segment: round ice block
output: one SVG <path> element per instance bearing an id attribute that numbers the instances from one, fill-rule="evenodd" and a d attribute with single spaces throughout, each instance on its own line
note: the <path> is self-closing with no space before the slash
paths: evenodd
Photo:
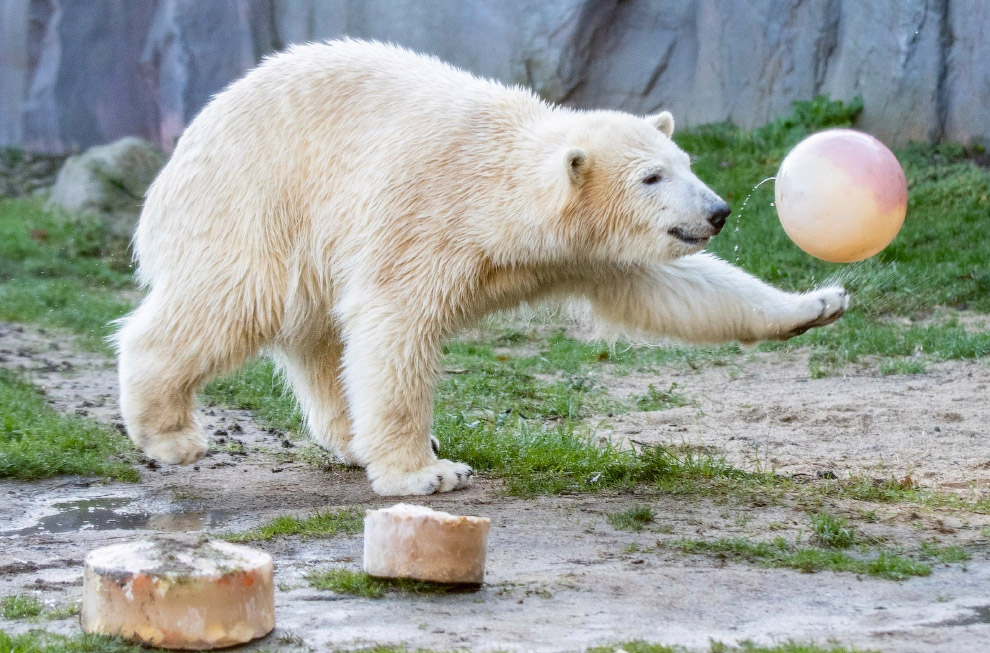
<path id="1" fill-rule="evenodd" d="M 119 636 L 141 644 L 174 649 L 211 649 L 241 644 L 265 635 L 274 628 L 273 561 L 264 551 L 219 541 L 160 537 L 107 546 L 90 552 L 85 559 L 81 621 L 84 632 Z"/>
<path id="2" fill-rule="evenodd" d="M 366 511 L 364 523 L 364 571 L 373 576 L 393 578 L 406 578 L 446 583 L 481 584 L 484 579 L 487 540 L 490 524 L 489 518 L 453 515 L 421 506 L 398 504 L 390 508 Z"/>
<path id="3" fill-rule="evenodd" d="M 776 177 L 775 200 L 778 215 L 785 232 L 798 247 L 815 257 L 832 262 L 851 262 L 863 260 L 883 250 L 895 238 L 903 223 L 907 208 L 907 184 L 902 168 L 890 150 L 871 135 L 848 129 L 832 129 L 815 134 L 800 142 L 785 158 Z"/>

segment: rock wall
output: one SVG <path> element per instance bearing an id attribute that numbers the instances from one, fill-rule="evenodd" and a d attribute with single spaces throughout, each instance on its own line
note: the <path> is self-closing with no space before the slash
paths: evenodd
<path id="1" fill-rule="evenodd" d="M 266 55 L 294 43 L 345 36 L 386 40 L 434 54 L 481 75 L 531 87 L 549 100 L 584 108 L 617 108 L 642 114 L 670 108 L 681 126 L 728 120 L 750 128 L 789 111 L 790 103 L 824 93 L 843 100 L 862 94 L 866 105 L 858 126 L 889 142 L 916 140 L 990 143 L 990 2 L 983 0 L 224 0 L 3 0 L 0 4 L 0 143 L 41 152 L 66 152 L 130 135 L 142 136 L 167 150 L 207 99 Z"/>

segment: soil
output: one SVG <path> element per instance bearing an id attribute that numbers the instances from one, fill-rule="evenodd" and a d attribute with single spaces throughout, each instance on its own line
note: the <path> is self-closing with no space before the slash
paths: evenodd
<path id="1" fill-rule="evenodd" d="M 443 594 L 390 593 L 380 599 L 357 598 L 309 588 L 304 578 L 307 571 L 335 566 L 361 568 L 361 536 L 314 539 L 284 538 L 257 543 L 276 559 L 276 631 L 246 649 L 327 650 L 389 645 L 434 649 L 570 651 L 636 639 L 706 650 L 710 641 L 774 643 L 787 640 L 829 642 L 887 651 L 985 651 L 990 632 L 990 516 L 907 505 L 877 506 L 876 521 L 856 523 L 864 535 L 911 548 L 927 540 L 966 546 L 973 556 L 966 564 L 934 565 L 931 576 L 898 582 L 844 573 L 802 573 L 729 562 L 712 556 L 687 556 L 655 543 L 679 537 L 808 537 L 806 510 L 785 501 L 763 506 L 703 497 L 600 494 L 519 499 L 501 495 L 498 480 L 482 477 L 468 490 L 415 501 L 443 510 L 492 518 L 486 583 L 478 590 Z M 990 476 L 986 362 L 940 364 L 924 375 L 879 377 L 868 371 L 844 377 L 809 380 L 806 361 L 794 354 L 757 354 L 738 367 L 672 371 L 662 377 L 630 376 L 604 380 L 621 397 L 674 382 L 696 404 L 662 412 L 621 415 L 607 420 L 601 434 L 618 439 L 687 444 L 723 453 L 733 464 L 806 475 L 866 473 L 881 478 L 911 476 L 919 482 L 974 495 L 985 492 Z M 72 603 L 81 596 L 82 559 L 89 549 L 158 532 L 218 533 L 251 528 L 285 513 L 308 515 L 319 509 L 342 507 L 377 508 L 398 502 L 372 494 L 361 470 L 317 467 L 295 455 L 303 444 L 257 425 L 247 411 L 209 408 L 204 417 L 215 443 L 207 457 L 191 468 L 142 464 L 140 483 L 105 483 L 74 476 L 35 482 L 0 481 L 0 596 L 31 594 L 54 606 Z M 74 350 L 66 337 L 0 322 L 0 365 L 21 370 L 46 391 L 54 408 L 118 425 L 115 369 L 110 359 Z M 606 514 L 645 504 L 652 506 L 656 520 L 643 532 L 618 531 L 608 524 Z M 80 632 L 75 618 L 43 623 L 47 629 L 71 634 Z M 0 621 L 0 629 L 18 633 L 39 626 L 35 621 Z"/>
<path id="2" fill-rule="evenodd" d="M 641 375 L 603 379 L 611 394 L 620 397 L 642 393 L 650 382 L 665 391 L 664 383 L 676 383 L 675 392 L 691 400 L 693 404 L 656 412 L 623 414 L 610 419 L 603 432 L 617 442 L 656 443 L 696 446 L 721 453 L 734 466 L 815 477 L 832 474 L 838 477 L 861 476 L 910 481 L 921 486 L 956 492 L 972 501 L 990 494 L 990 442 L 987 437 L 990 414 L 990 365 L 984 360 L 932 364 L 924 374 L 882 376 L 868 364 L 841 376 L 809 379 L 807 355 L 795 353 L 753 354 L 742 365 L 671 371 L 663 381 Z"/>

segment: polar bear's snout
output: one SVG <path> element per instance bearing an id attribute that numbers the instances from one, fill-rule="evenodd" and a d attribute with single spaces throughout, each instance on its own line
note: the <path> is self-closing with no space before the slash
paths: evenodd
<path id="1" fill-rule="evenodd" d="M 725 224 L 727 219 L 731 212 L 729 205 L 723 200 L 719 200 L 711 206 L 710 212 L 707 218 L 708 223 L 714 228 L 714 235 L 716 235 L 721 231 Z"/>

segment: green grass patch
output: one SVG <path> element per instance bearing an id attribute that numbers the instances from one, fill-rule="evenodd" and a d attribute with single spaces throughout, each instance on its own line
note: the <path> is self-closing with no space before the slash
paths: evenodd
<path id="1" fill-rule="evenodd" d="M 113 330 L 110 321 L 123 315 L 132 307 L 119 291 L 133 289 L 129 254 L 109 237 L 105 229 L 90 221 L 72 222 L 44 211 L 41 199 L 0 199 L 0 320 L 37 323 L 49 327 L 68 330 L 79 335 L 81 344 L 91 349 L 109 351 L 105 339 Z"/>
<path id="2" fill-rule="evenodd" d="M 943 563 L 948 564 L 965 562 L 971 560 L 971 554 L 961 547 L 956 545 L 942 546 L 935 542 L 924 542 L 921 547 L 920 558 L 927 560 L 932 560 Z"/>
<path id="3" fill-rule="evenodd" d="M 717 642 L 711 642 L 706 652 L 711 653 L 880 653 L 877 651 L 851 648 L 835 645 L 823 647 L 813 643 L 801 643 L 790 641 L 766 646 L 744 641 L 735 646 Z M 587 653 L 613 653 L 620 649 L 630 653 L 687 653 L 690 649 L 678 646 L 673 647 L 649 643 L 637 640 L 623 643 L 614 646 L 598 647 L 588 649 Z"/>
<path id="4" fill-rule="evenodd" d="M 914 576 L 927 576 L 932 572 L 929 565 L 884 550 L 869 558 L 855 557 L 841 550 L 797 546 L 779 537 L 770 542 L 755 542 L 742 538 L 721 538 L 713 540 L 682 539 L 662 544 L 688 554 L 703 554 L 714 555 L 725 559 L 743 561 L 766 567 L 789 568 L 811 573 L 825 570 L 869 575 L 892 580 L 902 580 Z"/>
<path id="5" fill-rule="evenodd" d="M 761 345 L 762 350 L 794 349 L 801 345 L 813 347 L 810 362 L 812 376 L 816 377 L 838 372 L 850 364 L 860 362 L 869 357 L 883 357 L 888 370 L 892 364 L 905 365 L 917 370 L 920 361 L 923 372 L 925 361 L 932 362 L 948 360 L 982 358 L 990 356 L 990 331 L 969 331 L 953 320 L 936 325 L 899 326 L 873 319 L 861 312 L 852 312 L 825 330 L 815 330 L 799 337 L 802 341 L 773 345 Z M 922 361 L 915 360 L 920 356 L 924 357 Z"/>
<path id="6" fill-rule="evenodd" d="M 439 594 L 469 590 L 475 586 L 427 582 L 408 579 L 385 579 L 372 576 L 366 573 L 339 568 L 320 571 L 315 570 L 308 573 L 305 578 L 314 589 L 368 598 L 381 598 L 391 591 L 425 594 Z"/>
<path id="7" fill-rule="evenodd" d="M 880 479 L 858 476 L 847 479 L 815 481 L 807 485 L 795 487 L 809 499 L 820 502 L 826 499 L 842 499 L 884 504 L 907 503 L 933 508 L 952 508 L 985 514 L 990 513 L 990 499 L 982 498 L 972 501 L 965 500 L 953 493 L 939 491 L 920 487 L 910 479 Z"/>
<path id="8" fill-rule="evenodd" d="M 207 384 L 201 394 L 206 405 L 224 405 L 253 411 L 256 418 L 266 426 L 293 433 L 301 432 L 303 428 L 303 420 L 296 401 L 289 388 L 284 385 L 273 364 L 266 360 L 257 360 L 249 363 L 235 373 L 216 379 Z"/>
<path id="9" fill-rule="evenodd" d="M 306 580 L 313 588 L 323 591 L 331 591 L 336 593 L 369 598 L 378 598 L 383 597 L 388 587 L 385 581 L 365 573 L 341 568 L 321 571 L 312 571 L 306 574 Z"/>
<path id="10" fill-rule="evenodd" d="M 861 546 L 857 556 L 846 551 L 861 539 L 847 520 L 824 511 L 810 516 L 813 539 L 819 546 L 803 546 L 780 537 L 768 542 L 755 542 L 745 538 L 685 539 L 658 542 L 656 546 L 671 548 L 685 553 L 714 555 L 725 559 L 742 561 L 766 567 L 789 568 L 811 573 L 825 570 L 869 575 L 892 580 L 902 580 L 914 576 L 928 576 L 931 572 L 931 566 L 922 561 L 933 559 L 948 562 L 959 562 L 969 558 L 960 547 L 940 547 L 934 542 L 924 544 L 914 557 L 884 549 Z"/>
<path id="11" fill-rule="evenodd" d="M 446 348 L 445 367 L 459 372 L 445 375 L 440 381 L 437 394 L 437 410 L 456 409 L 462 412 L 473 412 L 486 419 L 505 420 L 517 416 L 546 420 L 562 419 L 579 420 L 592 414 L 620 409 L 620 404 L 609 397 L 604 386 L 596 382 L 595 370 L 587 363 L 604 362 L 597 354 L 587 356 L 591 359 L 578 366 L 573 358 L 563 357 L 556 350 L 563 344 L 569 352 L 582 349 L 577 343 L 557 333 L 546 341 L 539 354 L 510 356 L 496 353 L 492 345 L 479 342 L 453 341 Z M 541 379 L 536 374 L 562 374 L 564 378 Z M 553 366 L 552 360 L 558 360 L 560 367 Z"/>
<path id="12" fill-rule="evenodd" d="M 44 610 L 44 605 L 37 597 L 26 595 L 16 595 L 0 598 L 0 617 L 7 620 L 34 618 L 40 616 Z"/>
<path id="13" fill-rule="evenodd" d="M 150 653 L 159 652 L 164 653 L 164 649 L 145 648 L 135 644 L 128 643 L 121 639 L 89 634 L 70 636 L 38 630 L 16 635 L 0 630 L 0 653 Z"/>
<path id="14" fill-rule="evenodd" d="M 811 516 L 812 531 L 815 538 L 820 545 L 827 548 L 850 548 L 857 540 L 857 534 L 855 528 L 844 518 L 832 515 L 826 511 Z"/>
<path id="15" fill-rule="evenodd" d="M 304 538 L 327 538 L 339 535 L 353 535 L 363 531 L 363 512 L 354 508 L 344 508 L 334 511 L 320 511 L 312 516 L 305 518 L 290 516 L 277 517 L 263 526 L 243 532 L 223 534 L 223 539 L 233 542 L 248 542 L 274 539 L 278 537 L 297 536 Z"/>
<path id="16" fill-rule="evenodd" d="M 667 391 L 657 389 L 653 384 L 650 384 L 646 393 L 635 397 L 635 405 L 638 411 L 659 411 L 692 404 L 691 400 L 681 394 L 676 392 L 677 384 L 672 382 L 670 387 Z"/>
<path id="17" fill-rule="evenodd" d="M 46 608 L 44 604 L 36 597 L 28 595 L 15 595 L 0 598 L 0 618 L 10 620 L 25 619 L 34 620 L 41 619 L 51 621 L 66 619 L 79 613 L 79 604 L 71 604 L 63 606 Z"/>
<path id="18" fill-rule="evenodd" d="M 129 463 L 135 454 L 128 440 L 118 432 L 81 417 L 59 413 L 50 407 L 39 390 L 10 371 L 0 369 L 0 406 L 4 406 L 0 418 L 0 477 L 28 480 L 73 474 L 96 476 L 125 481 L 138 481 L 140 477 Z"/>
<path id="19" fill-rule="evenodd" d="M 882 361 L 880 365 L 879 372 L 880 376 L 901 375 L 913 375 L 924 374 L 927 370 L 927 363 L 921 360 L 899 359 L 894 358 Z M 820 366 L 818 372 L 824 372 Z"/>
<path id="20" fill-rule="evenodd" d="M 606 517 L 608 523 L 618 530 L 626 530 L 636 532 L 642 531 L 654 521 L 654 513 L 651 507 L 645 506 L 638 506 L 621 512 L 608 514 Z"/>
<path id="21" fill-rule="evenodd" d="M 80 611 L 80 606 L 77 602 L 72 604 L 64 605 L 45 609 L 41 615 L 42 619 L 50 621 L 56 621 L 70 618 L 79 615 Z"/>
<path id="22" fill-rule="evenodd" d="M 745 472 L 730 466 L 720 458 L 688 452 L 679 453 L 665 447 L 651 447 L 638 452 L 595 441 L 578 425 L 568 422 L 546 427 L 521 418 L 500 422 L 480 419 L 472 415 L 441 413 L 436 418 L 435 429 L 443 455 L 468 463 L 478 471 L 505 478 L 507 493 L 520 496 L 615 489 L 626 490 L 646 485 L 661 491 L 684 493 L 700 489 L 713 490 L 715 485 L 752 486 L 774 481 L 767 475 Z"/>

